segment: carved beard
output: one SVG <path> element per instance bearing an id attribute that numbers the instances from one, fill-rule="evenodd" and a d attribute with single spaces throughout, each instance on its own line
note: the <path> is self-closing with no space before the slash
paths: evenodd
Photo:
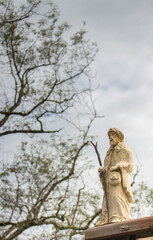
<path id="1" fill-rule="evenodd" d="M 110 140 L 110 144 L 112 147 L 116 146 L 119 142 L 118 138 L 114 137 L 116 138 L 111 138 Z"/>

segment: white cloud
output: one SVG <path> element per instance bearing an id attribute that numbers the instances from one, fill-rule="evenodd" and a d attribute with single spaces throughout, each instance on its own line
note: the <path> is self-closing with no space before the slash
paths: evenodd
<path id="1" fill-rule="evenodd" d="M 153 163 L 152 164 L 153 149 L 152 145 L 153 139 L 153 110 L 152 106 L 153 98 L 153 34 L 152 28 L 153 16 L 152 12 L 153 6 L 153 1 L 149 0 L 144 1 L 142 0 L 83 0 L 64 0 L 66 1 L 58 0 L 56 1 L 60 8 L 62 18 L 68 21 L 76 28 L 80 26 L 83 20 L 87 20 L 87 26 L 90 38 L 97 42 L 100 50 L 96 59 L 94 66 L 97 72 L 96 82 L 99 87 L 94 96 L 99 114 L 105 115 L 105 118 L 96 121 L 92 132 L 99 136 L 99 144 L 103 156 L 108 147 L 107 134 L 107 130 L 111 127 L 115 126 L 121 129 L 125 134 L 127 145 L 133 149 L 135 159 L 139 159 L 142 164 L 142 173 L 146 181 L 153 187 L 152 179 Z"/>
<path id="2" fill-rule="evenodd" d="M 153 154 L 153 109 L 152 105 L 153 99 L 153 33 L 152 29 L 153 17 L 152 11 L 153 5 L 153 0 L 93 0 L 55 0 L 61 13 L 61 19 L 67 21 L 71 24 L 74 31 L 80 29 L 81 24 L 85 19 L 87 23 L 88 34 L 92 41 L 96 41 L 100 50 L 93 66 L 97 73 L 94 84 L 99 86 L 93 95 L 96 100 L 96 107 L 100 115 L 105 115 L 105 117 L 96 121 L 92 130 L 93 134 L 98 135 L 99 146 L 103 158 L 108 147 L 107 131 L 111 127 L 118 127 L 124 132 L 127 145 L 133 150 L 135 159 L 139 159 L 142 164 L 142 174 L 149 185 L 153 186 L 152 176 L 153 168 L 152 158 Z"/>

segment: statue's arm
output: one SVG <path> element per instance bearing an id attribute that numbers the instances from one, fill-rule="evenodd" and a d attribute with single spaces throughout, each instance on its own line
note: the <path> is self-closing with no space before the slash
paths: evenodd
<path id="1" fill-rule="evenodd" d="M 131 189 L 130 180 L 129 175 L 132 170 L 133 170 L 134 166 L 133 156 L 130 150 L 128 149 L 124 149 L 120 151 L 118 155 L 118 163 L 109 170 L 112 171 L 119 171 L 121 172 L 122 180 L 122 185 L 125 192 L 127 196 L 129 202 L 133 202 L 133 197 Z"/>
<path id="2" fill-rule="evenodd" d="M 116 171 L 124 169 L 127 173 L 129 173 L 133 170 L 134 166 L 133 156 L 131 151 L 128 149 L 124 149 L 120 151 L 118 155 L 118 160 L 116 165 L 112 167 L 111 167 L 110 171 Z"/>

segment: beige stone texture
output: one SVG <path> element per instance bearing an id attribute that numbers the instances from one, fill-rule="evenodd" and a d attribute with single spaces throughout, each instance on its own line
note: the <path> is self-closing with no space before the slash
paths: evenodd
<path id="1" fill-rule="evenodd" d="M 101 182 L 104 190 L 104 184 L 102 176 L 102 172 L 104 173 L 105 177 L 107 196 L 108 200 L 109 214 L 109 223 L 108 218 L 106 205 L 105 192 L 104 194 L 102 206 L 102 216 L 99 220 L 96 225 L 97 226 L 105 224 L 119 222 L 131 219 L 130 213 L 130 209 L 129 205 L 133 200 L 129 175 L 134 167 L 134 163 L 132 154 L 130 150 L 124 143 L 124 135 L 120 130 L 115 128 L 111 128 L 108 133 L 109 138 L 110 142 L 110 147 L 107 152 L 104 161 L 104 167 L 101 167 L 98 169 Z"/>

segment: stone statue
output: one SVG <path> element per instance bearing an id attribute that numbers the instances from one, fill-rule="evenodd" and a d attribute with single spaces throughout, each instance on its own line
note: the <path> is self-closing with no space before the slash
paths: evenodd
<path id="1" fill-rule="evenodd" d="M 110 223 L 120 222 L 126 220 L 131 219 L 130 212 L 129 203 L 133 202 L 133 198 L 129 176 L 134 167 L 133 157 L 131 152 L 129 148 L 124 144 L 124 135 L 119 129 L 115 128 L 110 128 L 108 132 L 109 139 L 110 143 L 110 147 L 107 152 L 104 162 L 104 167 L 100 167 L 98 170 L 103 189 L 105 188 L 106 193 L 104 193 L 103 201 L 102 206 L 102 216 L 99 220 L 96 225 L 97 226 Z M 105 182 L 102 176 L 102 174 L 105 178 Z M 107 205 L 106 202 L 106 194 L 107 196 Z M 109 215 L 107 214 L 109 209 Z"/>

